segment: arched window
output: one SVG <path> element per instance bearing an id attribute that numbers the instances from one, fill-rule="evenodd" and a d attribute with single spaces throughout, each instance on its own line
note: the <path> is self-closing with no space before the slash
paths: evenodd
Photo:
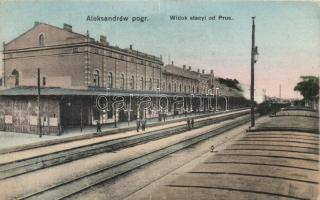
<path id="1" fill-rule="evenodd" d="M 112 72 L 109 72 L 108 75 L 108 87 L 111 88 L 113 87 L 113 76 Z"/>
<path id="2" fill-rule="evenodd" d="M 152 79 L 150 77 L 149 84 L 149 90 L 152 90 Z"/>
<path id="3" fill-rule="evenodd" d="M 100 85 L 100 75 L 98 70 L 94 70 L 93 75 L 93 80 L 94 86 L 95 86 L 99 87 Z"/>
<path id="4" fill-rule="evenodd" d="M 131 78 L 130 84 L 130 88 L 133 89 L 135 88 L 135 84 L 134 77 L 133 75 Z"/>
<path id="5" fill-rule="evenodd" d="M 120 83 L 120 88 L 123 89 L 124 89 L 125 81 L 124 74 L 121 74 Z"/>
<path id="6" fill-rule="evenodd" d="M 44 35 L 42 34 L 40 34 L 39 39 L 39 46 L 42 47 L 44 46 Z"/>
<path id="7" fill-rule="evenodd" d="M 15 86 L 18 86 L 19 84 L 19 73 L 15 68 L 12 72 L 13 77 L 14 75 L 15 82 Z"/>
<path id="8" fill-rule="evenodd" d="M 169 83 L 168 87 L 168 91 L 171 92 L 171 83 Z"/>
<path id="9" fill-rule="evenodd" d="M 141 90 L 145 89 L 144 88 L 144 78 L 142 76 L 140 80 Z"/>

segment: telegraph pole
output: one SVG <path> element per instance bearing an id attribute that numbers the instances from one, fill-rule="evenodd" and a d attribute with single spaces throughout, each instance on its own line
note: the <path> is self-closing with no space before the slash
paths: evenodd
<path id="1" fill-rule="evenodd" d="M 255 125 L 255 110 L 254 93 L 254 65 L 256 61 L 255 58 L 256 55 L 258 55 L 257 47 L 255 45 L 255 22 L 254 24 L 255 17 L 252 17 L 252 40 L 251 57 L 251 80 L 250 93 L 250 97 L 251 115 L 251 127 L 254 127 Z"/>
<path id="2" fill-rule="evenodd" d="M 40 70 L 38 67 L 37 72 L 37 76 L 38 74 L 37 81 L 37 86 L 38 94 L 37 98 L 38 104 L 38 124 L 39 136 L 41 139 L 42 135 L 41 119 L 40 110 Z"/>

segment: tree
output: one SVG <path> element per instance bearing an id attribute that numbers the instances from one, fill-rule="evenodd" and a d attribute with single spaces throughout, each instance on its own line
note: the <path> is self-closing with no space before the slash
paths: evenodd
<path id="1" fill-rule="evenodd" d="M 312 101 L 318 101 L 319 99 L 319 77 L 313 76 L 301 76 L 301 81 L 297 83 L 298 84 L 294 87 L 294 91 L 299 91 L 300 93 L 303 97 L 305 102 Z"/>
<path id="2" fill-rule="evenodd" d="M 239 91 L 242 91 L 238 84 L 239 84 L 239 81 L 237 79 L 233 79 L 225 78 L 227 79 L 222 78 L 218 78 L 218 79 L 220 83 L 225 85 L 231 88 L 233 88 Z"/>

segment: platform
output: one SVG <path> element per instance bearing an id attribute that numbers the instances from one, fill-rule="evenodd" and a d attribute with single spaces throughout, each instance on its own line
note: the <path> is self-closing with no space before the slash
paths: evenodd
<path id="1" fill-rule="evenodd" d="M 305 116 L 278 116 L 258 125 L 255 132 L 248 132 L 225 149 L 213 155 L 203 163 L 199 163 L 196 167 L 180 176 L 170 183 L 162 186 L 147 198 L 153 200 L 157 199 L 166 200 L 176 199 L 191 200 L 217 199 L 218 200 L 249 200 L 253 199 L 270 200 L 309 199 L 314 200 L 318 200 L 319 178 L 319 134 L 318 124 L 314 120 L 319 120 L 315 117 Z M 284 128 L 289 127 L 293 130 L 286 130 L 278 131 L 274 129 L 278 127 Z M 317 133 L 302 132 L 302 129 L 313 130 L 317 130 Z M 265 128 L 272 128 L 268 130 Z"/>
<path id="2" fill-rule="evenodd" d="M 108 137 L 112 139 L 122 137 L 124 137 L 129 134 L 136 134 L 136 120 L 129 123 L 125 122 L 118 123 L 117 129 L 112 126 L 114 125 L 106 125 L 102 127 L 102 132 L 97 135 L 95 127 L 91 127 L 87 128 L 82 132 L 78 129 L 71 130 L 67 133 L 60 136 L 49 136 L 45 135 L 40 138 L 39 135 L 31 134 L 20 133 L 6 132 L 0 132 L 0 142 L 1 140 L 0 154 L 18 151 L 40 147 L 70 142 L 81 140 L 87 140 L 96 138 L 101 139 L 101 136 Z M 173 126 L 186 123 L 186 119 L 191 117 L 195 119 L 195 121 L 199 119 L 206 119 L 217 116 L 222 116 L 229 113 L 247 112 L 247 109 L 235 109 L 235 110 L 206 113 L 187 115 L 183 115 L 172 117 L 173 116 L 168 117 L 166 121 L 159 122 L 158 120 L 152 119 L 147 121 L 147 125 L 146 132 L 161 129 L 167 126 Z"/>

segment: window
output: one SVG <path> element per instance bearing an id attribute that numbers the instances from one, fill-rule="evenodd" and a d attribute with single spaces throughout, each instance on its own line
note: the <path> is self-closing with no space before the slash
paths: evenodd
<path id="1" fill-rule="evenodd" d="M 163 82 L 163 89 L 165 92 L 165 82 Z"/>
<path id="2" fill-rule="evenodd" d="M 149 84 L 149 90 L 152 90 L 152 79 L 150 77 Z"/>
<path id="3" fill-rule="evenodd" d="M 168 91 L 171 92 L 171 83 L 169 83 L 168 87 Z"/>
<path id="4" fill-rule="evenodd" d="M 158 78 L 157 81 L 157 88 L 160 88 L 160 82 Z"/>
<path id="5" fill-rule="evenodd" d="M 46 77 L 43 77 L 42 82 L 43 86 L 46 86 Z"/>
<path id="6" fill-rule="evenodd" d="M 97 70 L 95 70 L 93 74 L 93 78 L 94 86 L 95 86 L 99 87 L 100 85 L 100 78 L 99 71 Z"/>
<path id="7" fill-rule="evenodd" d="M 192 93 L 196 92 L 194 90 L 194 86 L 192 86 Z"/>
<path id="8" fill-rule="evenodd" d="M 135 88 L 135 84 L 134 77 L 133 75 L 131 78 L 130 84 L 130 88 L 133 89 Z"/>
<path id="9" fill-rule="evenodd" d="M 143 90 L 144 86 L 144 78 L 142 76 L 140 80 L 141 84 L 140 82 L 141 86 L 141 90 Z"/>
<path id="10" fill-rule="evenodd" d="M 182 92 L 182 87 L 180 83 L 179 88 L 179 92 Z"/>
<path id="11" fill-rule="evenodd" d="M 108 75 L 108 87 L 111 88 L 113 87 L 113 76 L 112 72 L 109 72 Z"/>
<path id="12" fill-rule="evenodd" d="M 93 53 L 97 54 L 98 53 L 98 49 L 96 48 L 92 48 Z"/>
<path id="13" fill-rule="evenodd" d="M 40 34 L 39 39 L 39 46 L 42 47 L 44 46 L 44 35 L 42 34 Z"/>
<path id="14" fill-rule="evenodd" d="M 106 56 L 112 57 L 112 53 L 107 51 L 106 54 Z"/>
<path id="15" fill-rule="evenodd" d="M 186 86 L 184 86 L 184 93 L 186 93 Z"/>
<path id="16" fill-rule="evenodd" d="M 123 89 L 124 89 L 125 81 L 124 74 L 121 74 L 120 83 L 120 88 Z"/>
<path id="17" fill-rule="evenodd" d="M 174 87 L 174 92 L 177 92 L 177 86 L 175 82 Z"/>
<path id="18" fill-rule="evenodd" d="M 18 86 L 19 84 L 19 73 L 15 68 L 12 72 L 13 77 L 14 75 L 15 82 L 15 86 Z"/>

